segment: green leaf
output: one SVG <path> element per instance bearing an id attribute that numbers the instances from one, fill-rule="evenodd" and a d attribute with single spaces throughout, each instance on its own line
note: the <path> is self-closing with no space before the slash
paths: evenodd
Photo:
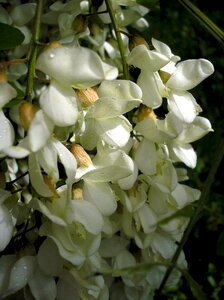
<path id="1" fill-rule="evenodd" d="M 153 11 L 159 10 L 160 8 L 160 1 L 158 0 L 137 0 L 136 2 L 141 5 L 146 7 Z"/>
<path id="2" fill-rule="evenodd" d="M 224 48 L 224 32 L 200 10 L 192 3 L 188 0 L 178 0 L 183 6 L 184 8 L 190 12 L 193 17 L 199 21 L 212 36 L 217 39 L 223 48 Z"/>
<path id="3" fill-rule="evenodd" d="M 22 43 L 25 37 L 23 33 L 18 29 L 12 26 L 2 23 L 0 23 L 0 50 L 5 50 L 14 48 Z"/>
<path id="4" fill-rule="evenodd" d="M 187 271 L 183 270 L 181 270 L 182 273 L 185 278 L 186 279 L 191 290 L 193 295 L 194 295 L 195 299 L 200 300 L 207 300 L 207 297 L 203 291 L 201 287 L 190 275 Z"/>
<path id="5" fill-rule="evenodd" d="M 219 237 L 217 245 L 217 254 L 220 256 L 224 256 L 224 232 L 223 230 Z"/>

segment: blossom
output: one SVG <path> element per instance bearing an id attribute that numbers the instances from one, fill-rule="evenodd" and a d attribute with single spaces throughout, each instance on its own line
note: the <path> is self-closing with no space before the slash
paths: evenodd
<path id="1" fill-rule="evenodd" d="M 40 54 L 37 60 L 37 68 L 65 86 L 71 86 L 75 88 L 85 88 L 93 86 L 99 83 L 104 79 L 109 80 L 115 79 L 118 74 L 116 67 L 111 66 L 103 62 L 97 54 L 93 51 L 87 48 L 81 47 L 63 46 L 59 46 L 54 47 L 50 47 Z M 60 65 L 57 63 L 60 62 Z"/>
<path id="2" fill-rule="evenodd" d="M 169 47 L 165 44 L 154 39 L 152 39 L 152 43 L 156 50 L 148 50 L 145 45 L 139 45 L 133 49 L 128 58 L 128 63 L 141 69 L 141 72 L 138 78 L 138 83 L 143 91 L 143 103 L 152 108 L 158 108 L 162 103 L 162 97 L 166 97 L 168 101 L 168 109 L 182 121 L 188 123 L 192 122 L 201 109 L 192 95 L 187 91 L 192 89 L 202 81 L 212 74 L 214 70 L 212 63 L 205 59 L 192 59 L 177 63 L 180 58 L 177 56 L 173 55 Z M 145 60 L 141 60 L 143 56 Z"/>
<path id="3" fill-rule="evenodd" d="M 139 87 L 134 83 L 130 81 L 118 80 L 114 80 L 112 81 L 103 81 L 96 92 L 100 98 L 88 108 L 85 117 L 85 129 L 80 138 L 81 143 L 86 149 L 90 150 L 96 147 L 98 140 L 102 140 L 109 145 L 117 147 L 123 147 L 128 142 L 132 128 L 131 123 L 122 115 L 138 106 L 141 102 L 142 93 Z"/>

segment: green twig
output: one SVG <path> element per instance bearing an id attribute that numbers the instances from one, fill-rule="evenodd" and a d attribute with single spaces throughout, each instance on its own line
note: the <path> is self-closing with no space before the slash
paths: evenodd
<path id="1" fill-rule="evenodd" d="M 209 192 L 214 179 L 215 175 L 222 160 L 224 153 L 224 140 L 222 140 L 214 156 L 215 159 L 213 164 L 207 177 L 203 187 L 200 199 L 199 199 L 197 208 L 188 225 L 186 229 L 175 253 L 171 261 L 171 263 L 166 272 L 159 288 L 157 291 L 156 296 L 158 297 L 161 293 L 169 277 L 176 265 L 179 256 L 195 224 L 198 220 L 200 215 L 204 208 L 206 202 L 208 198 Z"/>
<path id="2" fill-rule="evenodd" d="M 41 17 L 43 8 L 43 4 L 44 0 L 38 0 L 34 24 L 33 37 L 31 42 L 30 51 L 29 61 L 28 70 L 28 76 L 26 94 L 26 100 L 28 101 L 32 101 L 32 99 L 33 85 L 35 72 L 36 64 L 37 51 L 39 40 L 40 31 Z"/>
<path id="3" fill-rule="evenodd" d="M 112 5 L 110 0 L 105 0 L 107 7 L 111 20 L 116 36 L 120 53 L 122 62 L 123 70 L 123 75 L 124 79 L 129 79 L 129 72 L 128 67 L 125 56 L 125 50 L 124 46 L 119 29 L 115 15 L 113 10 Z"/>
<path id="4" fill-rule="evenodd" d="M 199 9 L 192 3 L 188 0 L 178 0 L 182 6 L 192 14 L 206 29 L 212 36 L 218 40 L 222 47 L 223 49 L 224 47 L 224 32 L 212 21 Z"/>

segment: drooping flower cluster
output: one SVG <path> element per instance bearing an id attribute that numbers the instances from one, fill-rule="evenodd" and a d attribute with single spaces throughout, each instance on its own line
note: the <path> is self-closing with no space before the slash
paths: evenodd
<path id="1" fill-rule="evenodd" d="M 121 79 L 122 65 L 114 34 L 109 28 L 110 19 L 108 13 L 102 13 L 106 8 L 106 2 L 92 7 L 88 1 L 57 1 L 46 9 L 42 17 L 43 27 L 43 38 L 49 38 L 50 32 L 57 32 L 45 50 L 40 51 L 36 64 L 36 73 L 41 80 L 34 86 L 32 103 L 20 98 L 18 94 L 25 95 L 26 83 L 23 75 L 27 73 L 26 65 L 11 69 L 1 74 L 0 83 L 0 249 L 0 297 L 4 297 L 23 289 L 25 299 L 102 299 L 153 299 L 155 289 L 159 287 L 168 263 L 172 258 L 189 220 L 186 216 L 176 213 L 200 198 L 201 192 L 182 183 L 188 179 L 186 170 L 176 162 L 181 162 L 191 168 L 195 168 L 197 157 L 191 143 L 199 139 L 212 130 L 210 122 L 206 118 L 198 116 L 202 109 L 189 91 L 214 72 L 211 62 L 204 59 L 194 59 L 181 62 L 179 57 L 173 54 L 168 46 L 152 38 L 152 51 L 141 43 L 129 51 L 127 37 L 123 36 L 128 66 L 141 69 L 138 78 L 131 80 Z M 36 6 L 32 3 L 14 6 L 14 1 L 9 1 L 11 9 L 0 8 L 1 21 L 19 27 L 26 35 L 26 42 L 9 53 L 9 59 L 23 57 L 26 53 L 30 33 L 27 26 L 34 15 L 30 13 Z M 147 9 L 131 1 L 113 1 L 114 14 L 121 29 L 127 32 L 127 25 L 141 30 L 148 24 L 143 17 Z M 137 266 L 143 264 L 152 264 L 144 273 L 129 276 L 123 272 L 116 280 L 112 273 L 120 269 Z M 176 284 L 181 276 L 175 269 L 167 284 Z M 187 263 L 182 252 L 177 263 L 180 268 L 187 268 Z M 90 24 L 85 23 L 89 12 L 99 13 L 97 20 L 89 18 Z M 163 105 L 167 111 L 161 116 L 156 110 Z"/>

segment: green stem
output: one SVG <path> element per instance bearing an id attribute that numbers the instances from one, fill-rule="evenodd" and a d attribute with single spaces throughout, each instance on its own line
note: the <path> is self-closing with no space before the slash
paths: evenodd
<path id="1" fill-rule="evenodd" d="M 217 39 L 223 48 L 224 48 L 224 32 L 210 19 L 190 1 L 188 0 L 178 0 L 182 6 L 192 14 L 206 29 L 212 36 Z"/>
<path id="2" fill-rule="evenodd" d="M 199 200 L 197 208 L 188 225 L 186 229 L 175 253 L 171 261 L 170 265 L 167 269 L 163 279 L 159 288 L 157 291 L 156 296 L 159 297 L 169 277 L 176 265 L 179 256 L 185 244 L 188 239 L 191 232 L 195 224 L 198 220 L 200 215 L 204 208 L 206 202 L 208 198 L 210 189 L 214 179 L 216 173 L 224 155 L 224 140 L 222 140 L 214 156 L 216 159 L 213 164 L 207 177 L 202 190 L 201 196 Z"/>
<path id="3" fill-rule="evenodd" d="M 44 0 L 38 0 L 37 5 L 36 13 L 35 17 L 33 34 L 33 38 L 31 42 L 29 59 L 28 72 L 28 77 L 26 93 L 26 100 L 28 101 L 32 101 L 33 84 L 34 80 L 36 64 L 37 51 L 39 39 L 40 32 L 41 18 L 43 8 L 43 4 Z"/>
<path id="4" fill-rule="evenodd" d="M 124 79 L 129 79 L 129 71 L 125 56 L 125 48 L 121 37 L 121 33 L 120 33 L 117 21 L 113 10 L 112 5 L 110 0 L 105 0 L 107 7 L 111 20 L 116 36 L 120 53 L 122 62 L 123 70 L 123 75 Z"/>

